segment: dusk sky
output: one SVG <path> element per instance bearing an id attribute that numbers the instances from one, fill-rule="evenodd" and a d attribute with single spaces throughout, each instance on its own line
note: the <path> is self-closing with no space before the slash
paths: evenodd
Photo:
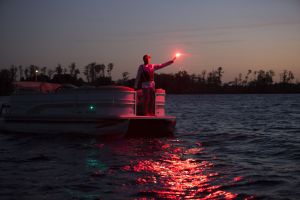
<path id="1" fill-rule="evenodd" d="M 300 0 L 153 0 L 149 1 L 143 0 L 86 0 L 48 0 L 0 0 L 0 68 L 8 68 L 11 64 L 27 66 L 31 64 L 55 68 L 59 62 L 65 67 L 74 61 L 83 72 L 84 66 L 91 62 L 102 64 L 114 63 L 113 80 L 120 78 L 122 72 L 129 71 L 131 79 L 135 77 L 138 65 L 142 63 L 142 57 L 145 53 L 152 55 L 152 63 L 161 63 L 172 58 L 176 51 L 180 51 L 185 54 L 173 65 L 159 72 L 174 73 L 180 70 L 185 70 L 191 73 L 200 73 L 204 70 L 210 71 L 222 66 L 225 72 L 223 81 L 230 81 L 240 73 L 246 74 L 247 70 L 270 69 L 274 70 L 277 77 L 283 69 L 292 70 L 300 82 Z"/>

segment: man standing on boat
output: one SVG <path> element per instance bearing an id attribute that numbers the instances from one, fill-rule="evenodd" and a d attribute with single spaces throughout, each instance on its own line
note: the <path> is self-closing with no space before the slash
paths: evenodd
<path id="1" fill-rule="evenodd" d="M 143 114 L 146 115 L 154 116 L 155 114 L 155 90 L 154 73 L 155 71 L 163 68 L 174 63 L 176 57 L 175 57 L 171 60 L 165 63 L 161 64 L 150 64 L 150 62 L 151 56 L 150 56 L 146 54 L 143 57 L 144 64 L 139 66 L 135 82 L 135 89 L 139 89 L 139 85 L 141 84 L 142 91 L 143 95 Z"/>

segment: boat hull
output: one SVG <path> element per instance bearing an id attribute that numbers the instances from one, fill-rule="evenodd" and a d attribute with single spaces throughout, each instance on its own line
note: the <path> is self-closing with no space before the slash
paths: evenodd
<path id="1" fill-rule="evenodd" d="M 8 118 L 2 118 L 0 122 L 1 132 L 30 134 L 64 134 L 73 135 L 92 136 L 115 137 L 161 137 L 172 136 L 175 129 L 176 122 L 176 118 L 171 116 L 162 117 L 150 116 L 136 116 L 132 117 L 109 118 L 91 119 L 79 119 L 41 118 L 24 118 L 20 117 Z"/>
<path id="2" fill-rule="evenodd" d="M 12 118 L 8 119 L 1 119 L 0 126 L 2 132 L 20 133 L 29 134 L 64 134 L 88 136 L 121 137 L 125 136 L 128 129 L 129 123 L 129 119 L 114 119 L 110 118 L 92 119 L 59 119 L 27 118 Z"/>
<path id="3" fill-rule="evenodd" d="M 130 118 L 130 121 L 126 137 L 163 137 L 172 136 L 174 132 L 176 124 L 176 118 L 171 116 L 160 117 L 152 116 L 140 116 L 138 117 Z"/>

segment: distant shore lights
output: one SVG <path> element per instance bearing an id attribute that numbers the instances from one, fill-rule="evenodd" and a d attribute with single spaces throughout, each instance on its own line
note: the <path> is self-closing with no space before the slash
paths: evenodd
<path id="1" fill-rule="evenodd" d="M 37 68 L 35 71 L 35 80 L 37 83 L 37 76 L 39 71 L 38 70 Z"/>

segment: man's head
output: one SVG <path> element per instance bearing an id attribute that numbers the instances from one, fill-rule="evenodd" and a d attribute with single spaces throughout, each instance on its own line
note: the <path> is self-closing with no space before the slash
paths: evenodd
<path id="1" fill-rule="evenodd" d="M 149 64 L 150 62 L 151 56 L 147 54 L 143 56 L 144 65 L 145 64 Z"/>

